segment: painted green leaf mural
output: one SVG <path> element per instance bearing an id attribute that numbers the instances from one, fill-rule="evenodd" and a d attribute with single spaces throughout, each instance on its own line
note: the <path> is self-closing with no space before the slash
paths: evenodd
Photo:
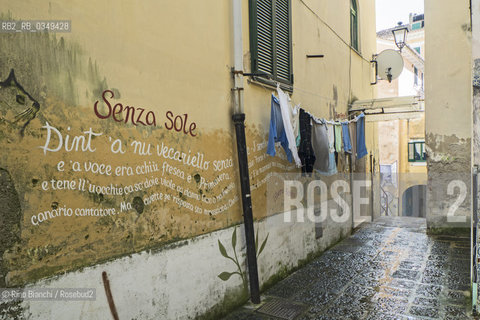
<path id="1" fill-rule="evenodd" d="M 240 275 L 238 272 L 223 272 L 217 276 L 222 280 L 225 281 L 229 280 L 230 277 L 235 274 L 239 274 Z"/>
<path id="2" fill-rule="evenodd" d="M 246 270 L 244 272 L 242 269 L 236 252 L 237 236 L 236 228 L 235 226 L 232 236 L 231 242 L 233 253 L 234 258 L 228 255 L 227 251 L 223 244 L 218 239 L 218 244 L 221 255 L 228 259 L 232 260 L 236 266 L 238 271 L 232 272 L 228 272 L 226 271 L 219 274 L 218 276 L 221 280 L 226 281 L 230 279 L 232 275 L 238 274 L 241 278 L 243 283 L 245 292 L 247 292 L 248 288 Z M 265 247 L 268 239 L 269 233 L 263 241 L 259 249 L 258 248 L 258 230 L 255 239 L 255 249 L 257 257 L 261 254 Z"/>
<path id="3" fill-rule="evenodd" d="M 257 257 L 260 256 L 260 255 L 264 249 L 268 239 L 269 234 L 267 234 L 267 235 L 263 242 L 257 255 Z M 257 240 L 258 242 L 258 238 L 257 236 Z M 255 243 L 258 244 L 258 243 L 259 242 Z M 258 237 L 258 232 L 257 235 Z"/>
<path id="4" fill-rule="evenodd" d="M 224 246 L 223 245 L 220 241 L 219 239 L 218 241 L 219 249 L 221 254 L 226 258 L 232 258 L 230 257 L 229 257 Z"/>
<path id="5" fill-rule="evenodd" d="M 236 246 L 237 237 L 236 234 L 236 228 L 235 226 L 234 231 L 232 235 L 232 241 L 231 239 L 232 244 L 232 248 L 234 248 L 235 250 Z"/>

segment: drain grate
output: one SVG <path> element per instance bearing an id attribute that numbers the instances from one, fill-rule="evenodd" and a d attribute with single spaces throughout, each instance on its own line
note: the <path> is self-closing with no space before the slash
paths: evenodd
<path id="1" fill-rule="evenodd" d="M 287 320 L 294 320 L 298 316 L 303 313 L 306 307 L 301 305 L 292 303 L 292 302 L 275 299 L 268 301 L 262 306 L 258 309 L 256 311 L 263 314 Z"/>

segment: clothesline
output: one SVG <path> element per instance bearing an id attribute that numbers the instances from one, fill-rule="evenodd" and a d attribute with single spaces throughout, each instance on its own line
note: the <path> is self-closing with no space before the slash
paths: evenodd
<path id="1" fill-rule="evenodd" d="M 324 123 L 334 125 L 341 125 L 346 123 L 357 122 L 360 117 L 364 116 L 363 112 L 362 112 L 358 115 L 356 115 L 353 119 L 349 120 L 337 120 L 333 121 L 331 120 L 327 120 L 323 118 L 318 118 L 316 117 L 308 111 L 304 110 L 306 113 L 310 115 L 315 122 L 320 123 Z"/>
<path id="2" fill-rule="evenodd" d="M 292 87 L 293 89 L 300 92 L 311 95 L 329 102 L 337 102 L 339 101 L 330 97 L 323 96 L 317 93 L 312 92 L 299 87 L 293 86 Z M 263 83 L 255 81 L 254 83 L 257 85 L 259 85 L 265 89 L 269 90 L 273 90 L 271 86 L 264 85 Z M 246 81 L 250 82 L 253 81 L 249 79 Z M 348 104 L 345 100 L 344 102 Z M 278 85 L 279 85 L 278 81 L 277 84 Z"/>
<path id="3" fill-rule="evenodd" d="M 338 159 L 337 155 L 342 152 L 351 154 L 353 159 L 360 159 L 366 155 L 364 117 L 363 112 L 352 119 L 345 119 L 341 121 L 334 121 L 318 118 L 302 108 L 297 104 L 292 108 L 292 98 L 277 85 L 278 99 L 273 93 L 271 97 L 271 110 L 269 136 L 267 148 L 267 154 L 275 156 L 276 152 L 275 147 L 276 142 L 280 142 L 286 153 L 288 161 L 295 161 L 296 167 L 302 167 L 302 172 L 310 173 L 314 170 L 321 174 L 330 175 L 337 173 Z"/>
<path id="4" fill-rule="evenodd" d="M 306 113 L 310 115 L 315 122 L 319 123 L 323 123 L 335 125 L 339 125 L 347 123 L 356 122 L 357 122 L 359 118 L 364 116 L 363 112 L 357 115 L 355 115 L 353 119 L 334 120 L 327 120 L 324 118 L 319 118 L 314 115 L 309 111 L 308 111 L 303 108 Z M 295 105 L 295 109 L 300 107 L 301 103 L 299 103 Z M 279 85 L 277 82 L 277 90 L 282 90 Z M 291 102 L 292 100 L 289 94 L 287 94 L 288 97 Z"/>

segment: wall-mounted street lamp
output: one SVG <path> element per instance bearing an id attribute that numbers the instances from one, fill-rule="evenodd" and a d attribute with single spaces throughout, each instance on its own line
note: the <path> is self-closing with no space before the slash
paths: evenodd
<path id="1" fill-rule="evenodd" d="M 393 33 L 396 46 L 400 49 L 400 53 L 402 49 L 406 44 L 407 33 L 409 32 L 407 26 L 403 26 L 401 22 L 399 22 L 398 25 L 392 32 Z"/>

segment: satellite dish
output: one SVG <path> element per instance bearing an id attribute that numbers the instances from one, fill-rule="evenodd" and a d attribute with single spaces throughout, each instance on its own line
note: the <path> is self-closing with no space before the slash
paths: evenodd
<path id="1" fill-rule="evenodd" d="M 399 52 L 392 49 L 387 49 L 378 54 L 376 61 L 377 61 L 377 74 L 381 80 L 387 80 L 390 82 L 394 79 L 398 78 L 403 70 L 404 64 L 403 58 Z"/>

